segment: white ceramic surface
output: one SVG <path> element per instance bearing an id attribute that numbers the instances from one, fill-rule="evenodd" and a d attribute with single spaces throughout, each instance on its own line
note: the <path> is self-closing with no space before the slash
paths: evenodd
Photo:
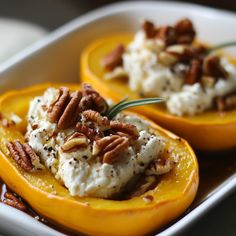
<path id="1" fill-rule="evenodd" d="M 78 18 L 60 28 L 29 48 L 9 60 L 0 66 L 0 92 L 6 91 L 10 88 L 18 88 L 44 81 L 65 82 L 73 82 L 78 81 L 78 63 L 81 50 L 90 42 L 99 37 L 116 32 L 127 31 L 135 31 L 138 27 L 138 23 L 140 19 L 145 18 L 151 19 L 158 23 L 172 23 L 182 17 L 188 17 L 192 19 L 197 28 L 200 38 L 204 41 L 212 43 L 219 43 L 225 41 L 229 41 L 236 38 L 236 31 L 232 30 L 236 24 L 236 18 L 235 14 L 190 4 L 170 2 L 155 2 L 142 1 L 138 2 L 130 2 L 114 4 L 94 11 Z M 0 205 L 0 228 L 11 234 L 20 235 L 61 235 L 45 226 L 21 212 L 6 206 Z M 232 191 L 236 186 L 236 174 L 230 178 L 219 186 L 206 198 L 204 202 L 167 229 L 160 233 L 160 236 L 173 235 L 179 232 L 203 214 L 215 204 Z"/>
<path id="2" fill-rule="evenodd" d="M 0 36 L 1 34 L 0 41 L 0 63 L 1 63 L 8 59 L 21 50 L 24 49 L 31 44 L 43 37 L 47 32 L 46 30 L 41 27 L 34 24 L 14 19 L 2 18 L 0 18 Z"/>

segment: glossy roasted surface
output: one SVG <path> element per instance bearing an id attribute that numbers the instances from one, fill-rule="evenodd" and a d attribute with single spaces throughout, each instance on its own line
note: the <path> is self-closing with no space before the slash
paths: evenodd
<path id="1" fill-rule="evenodd" d="M 88 11 L 101 6 L 104 4 L 115 2 L 114 0 L 110 1 L 106 0 L 83 1 L 73 0 L 40 0 L 42 1 L 34 0 L 0 0 L 0 17 L 13 17 L 15 18 L 33 22 L 52 30 L 60 26 L 70 20 Z M 186 233 L 181 235 L 185 236 L 190 235 L 221 235 L 230 236 L 236 234 L 236 223 L 235 225 L 236 211 L 231 209 L 236 209 L 236 193 L 234 193 L 220 204 L 204 216 L 194 225 L 192 225 Z M 234 11 L 236 10 L 236 6 L 235 1 L 229 0 L 222 1 L 208 0 L 193 0 L 188 2 L 192 2 Z M 220 163 L 224 163 L 224 160 L 221 160 L 221 155 L 217 159 Z M 231 154 L 232 158 L 236 158 L 236 151 Z M 212 168 L 209 165 L 209 168 L 205 168 L 205 174 Z M 221 154 L 223 158 L 229 156 L 225 154 Z M 209 158 L 214 158 L 215 154 L 212 154 Z M 200 183 L 200 193 L 202 187 L 202 183 Z M 217 176 L 212 176 L 213 180 Z M 200 158 L 200 167 L 202 162 Z"/>

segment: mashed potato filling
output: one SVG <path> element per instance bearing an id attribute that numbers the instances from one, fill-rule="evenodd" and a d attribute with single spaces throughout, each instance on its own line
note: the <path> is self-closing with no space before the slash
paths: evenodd
<path id="1" fill-rule="evenodd" d="M 64 152 L 61 147 L 65 143 L 66 137 L 70 135 L 74 132 L 74 128 L 63 130 L 59 130 L 56 123 L 50 123 L 47 119 L 47 113 L 46 108 L 55 101 L 58 95 L 58 90 L 50 87 L 43 96 L 34 98 L 30 104 L 28 115 L 27 139 L 30 145 L 39 156 L 42 162 L 54 174 L 56 178 L 64 184 L 72 196 L 78 196 L 82 197 L 87 196 L 105 198 L 110 197 L 121 192 L 127 183 L 137 175 L 143 173 L 152 161 L 158 157 L 164 148 L 164 138 L 150 133 L 148 123 L 134 116 L 130 116 L 118 115 L 115 119 L 127 123 L 131 123 L 136 126 L 139 132 L 139 138 L 126 149 L 121 152 L 119 160 L 112 164 L 102 163 L 98 156 L 93 156 L 93 141 L 90 141 L 88 146 L 69 152 Z"/>

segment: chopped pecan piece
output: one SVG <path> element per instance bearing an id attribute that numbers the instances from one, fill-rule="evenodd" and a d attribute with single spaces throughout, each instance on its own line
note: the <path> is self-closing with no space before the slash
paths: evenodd
<path id="1" fill-rule="evenodd" d="M 90 109 L 97 111 L 102 114 L 105 114 L 109 107 L 105 99 L 88 84 L 84 83 L 82 86 L 82 91 L 83 97 L 80 102 L 79 107 L 80 107 L 80 111 L 82 111 Z"/>
<path id="2" fill-rule="evenodd" d="M 165 160 L 161 160 L 159 159 L 155 160 L 150 164 L 148 168 L 145 172 L 145 175 L 149 176 L 150 175 L 161 175 L 169 172 L 173 167 L 174 162 L 169 158 Z"/>
<path id="3" fill-rule="evenodd" d="M 65 129 L 70 127 L 74 125 L 78 119 L 79 111 L 79 104 L 82 97 L 82 92 L 81 92 L 77 90 L 72 94 L 71 95 L 71 99 L 70 101 L 63 112 L 58 122 L 58 128 L 61 129 Z"/>
<path id="4" fill-rule="evenodd" d="M 59 90 L 59 94 L 57 99 L 53 104 L 52 103 L 48 109 L 47 114 L 48 120 L 52 123 L 57 123 L 64 111 L 66 107 L 69 102 L 70 98 L 69 89 L 66 87 L 61 87 Z"/>
<path id="5" fill-rule="evenodd" d="M 102 132 L 103 131 L 110 129 L 110 122 L 107 117 L 103 116 L 99 113 L 95 111 L 91 110 L 87 110 L 82 113 L 82 114 L 86 121 L 91 121 L 95 123 L 99 128 Z"/>
<path id="6" fill-rule="evenodd" d="M 234 95 L 229 96 L 228 95 L 225 99 L 226 110 L 227 109 L 235 108 L 236 106 L 236 94 L 232 94 Z"/>
<path id="7" fill-rule="evenodd" d="M 159 58 L 158 58 L 160 63 L 162 63 L 162 64 L 167 66 L 171 66 L 178 62 L 178 56 L 174 54 L 170 53 L 166 51 L 164 51 L 159 54 Z"/>
<path id="8" fill-rule="evenodd" d="M 217 80 L 213 77 L 209 76 L 202 76 L 201 78 L 201 82 L 204 87 L 207 88 L 212 88 L 214 85 L 216 81 Z"/>
<path id="9" fill-rule="evenodd" d="M 155 25 L 151 22 L 147 20 L 143 21 L 142 25 L 143 31 L 144 31 L 147 38 L 154 38 L 157 32 L 156 33 Z"/>
<path id="10" fill-rule="evenodd" d="M 3 116 L 3 114 L 1 114 L 0 117 L 1 125 L 6 128 L 8 128 L 15 125 L 17 124 L 12 120 L 10 120 Z"/>
<path id="11" fill-rule="evenodd" d="M 79 122 L 76 125 L 76 130 L 81 133 L 82 133 L 92 141 L 102 138 L 103 136 L 102 132 L 98 130 L 99 129 L 93 127 L 93 128 L 90 127 Z"/>
<path id="12" fill-rule="evenodd" d="M 1 122 L 3 127 L 10 127 L 10 124 L 6 118 L 2 118 Z"/>
<path id="13" fill-rule="evenodd" d="M 170 26 L 163 26 L 165 27 L 161 27 L 157 29 L 157 33 L 156 36 L 157 38 L 162 40 L 167 46 L 175 43 L 176 41 L 176 33 L 174 28 Z"/>
<path id="14" fill-rule="evenodd" d="M 188 64 L 194 59 L 201 61 L 204 56 L 205 56 L 206 48 L 200 45 L 196 46 L 184 45 L 176 44 L 178 45 L 172 45 L 166 48 L 166 52 L 170 53 L 178 59 L 178 61 L 183 63 Z"/>
<path id="15" fill-rule="evenodd" d="M 117 132 L 125 133 L 126 134 L 130 137 L 135 140 L 138 139 L 139 135 L 139 131 L 138 131 L 136 126 L 131 124 L 119 122 L 120 121 L 112 121 L 110 122 L 111 128 L 111 130 Z"/>
<path id="16" fill-rule="evenodd" d="M 152 202 L 154 198 L 153 197 L 152 195 L 147 195 L 143 197 L 143 200 L 148 203 Z"/>
<path id="17" fill-rule="evenodd" d="M 192 23 L 190 19 L 185 18 L 177 22 L 174 28 L 175 28 L 177 36 L 176 40 L 178 44 L 191 44 L 194 39 L 194 38 L 196 34 L 195 30 Z"/>
<path id="18" fill-rule="evenodd" d="M 215 102 L 217 109 L 219 112 L 223 112 L 229 110 L 233 108 L 236 108 L 236 95 L 234 94 L 229 94 L 231 95 L 227 95 L 223 97 L 221 97 L 219 96 L 215 98 Z"/>
<path id="19" fill-rule="evenodd" d="M 9 149 L 10 154 L 17 164 L 26 171 L 32 171 L 36 168 L 37 169 L 42 169 L 42 165 L 41 164 L 37 165 L 40 167 L 38 168 L 33 165 L 39 163 L 39 158 L 33 150 L 29 145 L 30 144 L 23 144 L 18 140 L 14 140 L 14 141 L 7 143 L 8 151 Z"/>
<path id="20" fill-rule="evenodd" d="M 219 112 L 224 112 L 226 108 L 225 101 L 223 97 L 218 96 L 218 97 L 215 98 L 215 101 L 217 109 Z"/>
<path id="21" fill-rule="evenodd" d="M 88 146 L 88 141 L 87 137 L 83 134 L 78 132 L 75 132 L 67 138 L 65 143 L 61 147 L 64 152 L 70 152 L 75 151 L 80 148 L 83 148 Z"/>
<path id="22" fill-rule="evenodd" d="M 5 192 L 4 196 L 5 200 L 4 198 L 3 203 L 5 203 L 5 204 L 13 207 L 20 210 L 24 211 L 28 210 L 27 209 L 23 202 L 16 197 L 12 192 L 6 191 L 8 192 Z"/>
<path id="23" fill-rule="evenodd" d="M 102 160 L 103 163 L 107 163 L 110 164 L 114 163 L 119 160 L 120 155 L 124 150 L 128 148 L 129 144 L 129 142 L 128 138 L 124 137 L 121 137 L 117 135 L 110 135 L 112 136 L 107 136 L 95 142 L 94 147 L 93 154 L 101 156 Z"/>
<path id="24" fill-rule="evenodd" d="M 140 181 L 138 183 L 135 187 L 133 192 L 129 194 L 128 198 L 130 198 L 137 197 L 142 195 L 148 191 L 152 189 L 156 186 L 157 182 L 157 180 L 155 176 L 148 176 L 146 177 L 145 177 Z"/>
<path id="25" fill-rule="evenodd" d="M 112 71 L 115 67 L 122 65 L 123 60 L 122 57 L 122 56 L 125 51 L 125 47 L 121 44 L 120 44 L 115 48 L 108 54 L 103 58 L 102 63 L 102 64 L 106 70 Z"/>
<path id="26" fill-rule="evenodd" d="M 195 59 L 191 61 L 190 66 L 186 74 L 185 83 L 186 84 L 187 84 L 191 85 L 199 81 L 201 76 L 202 70 L 201 66 L 201 62 L 199 60 L 195 60 Z"/>
<path id="27" fill-rule="evenodd" d="M 205 57 L 203 63 L 203 73 L 206 75 L 211 76 L 217 78 L 227 78 L 228 74 L 227 73 L 223 67 L 220 62 L 220 58 L 219 57 L 214 55 L 210 55 L 210 56 Z"/>

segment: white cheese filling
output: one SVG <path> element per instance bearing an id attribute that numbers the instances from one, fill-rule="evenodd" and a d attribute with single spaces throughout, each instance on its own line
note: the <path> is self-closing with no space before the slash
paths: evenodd
<path id="1" fill-rule="evenodd" d="M 146 97 L 164 97 L 167 101 L 166 105 L 169 112 L 172 114 L 180 116 L 187 115 L 195 115 L 201 113 L 206 110 L 212 108 L 214 97 L 224 95 L 236 89 L 236 68 L 225 59 L 222 59 L 221 63 L 230 76 L 225 81 L 225 78 L 219 79 L 215 86 L 206 90 L 206 91 L 202 89 L 199 83 L 192 85 L 184 85 L 184 77 L 182 74 L 172 70 L 168 67 L 158 62 L 159 53 L 163 50 L 163 44 L 157 39 L 147 39 L 143 31 L 139 31 L 135 36 L 134 40 L 129 45 L 123 56 L 123 67 L 129 78 L 129 87 L 134 91 L 136 91 Z M 178 67 L 185 67 L 185 64 L 178 64 Z"/>
<path id="2" fill-rule="evenodd" d="M 149 164 L 162 152 L 164 145 L 164 138 L 149 133 L 149 124 L 133 116 L 116 116 L 120 121 L 130 123 L 136 125 L 140 135 L 132 146 L 122 152 L 119 161 L 113 164 L 102 163 L 98 157 L 92 156 L 92 143 L 87 147 L 68 153 L 63 152 L 60 147 L 64 144 L 65 137 L 73 133 L 73 129 L 62 130 L 58 130 L 56 124 L 47 121 L 45 107 L 52 103 L 57 98 L 57 89 L 49 88 L 42 97 L 37 97 L 31 102 L 28 117 L 28 128 L 27 135 L 29 144 L 40 157 L 42 162 L 49 168 L 56 178 L 62 182 L 68 189 L 72 196 L 88 196 L 104 198 L 110 197 L 120 192 L 131 179 L 138 174 L 143 173 Z"/>

